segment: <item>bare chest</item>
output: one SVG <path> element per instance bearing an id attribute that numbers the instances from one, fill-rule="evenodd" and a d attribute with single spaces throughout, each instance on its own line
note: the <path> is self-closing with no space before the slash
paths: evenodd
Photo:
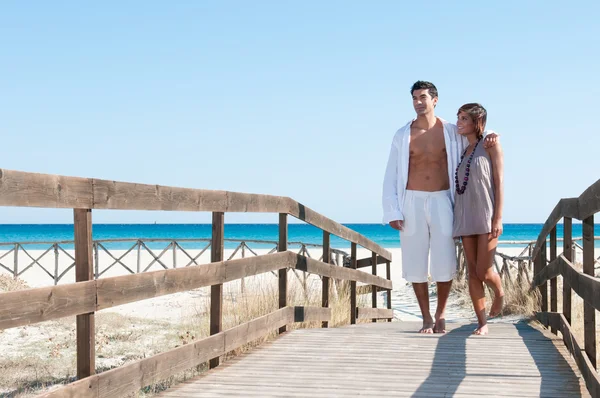
<path id="1" fill-rule="evenodd" d="M 443 130 L 442 128 L 435 128 L 428 130 L 426 130 L 411 128 L 410 145 L 410 153 L 411 161 L 416 160 L 423 160 L 438 161 L 446 159 L 447 154 L 444 137 Z"/>

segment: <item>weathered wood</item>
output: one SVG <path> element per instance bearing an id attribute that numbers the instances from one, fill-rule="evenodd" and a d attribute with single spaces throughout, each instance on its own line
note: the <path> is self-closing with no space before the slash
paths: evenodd
<path id="1" fill-rule="evenodd" d="M 98 286 L 98 310 L 141 300 L 195 289 L 228 282 L 245 277 L 256 275 L 267 272 L 276 271 L 283 267 L 289 267 L 296 262 L 295 253 L 285 252 L 231 260 L 221 262 L 181 268 L 148 272 L 139 274 L 114 277 L 100 279 L 96 282 Z"/>
<path id="2" fill-rule="evenodd" d="M 558 288 L 557 277 L 555 276 L 550 279 L 550 312 L 557 312 L 557 300 Z M 550 262 L 554 261 L 557 257 L 557 231 L 556 226 L 551 230 L 550 237 Z M 551 328 L 552 333 L 557 334 L 557 328 Z"/>
<path id="3" fill-rule="evenodd" d="M 96 308 L 96 281 L 70 284 L 0 293 L 0 330 L 37 323 L 45 321 L 94 312 Z"/>
<path id="4" fill-rule="evenodd" d="M 579 196 L 578 203 L 578 219 L 584 220 L 591 216 L 600 211 L 600 180 L 598 180 L 589 187 Z"/>
<path id="5" fill-rule="evenodd" d="M 560 330 L 563 337 L 563 341 L 567 348 L 574 358 L 586 384 L 587 389 L 593 398 L 600 395 L 600 378 L 588 356 L 584 352 L 584 351 L 563 314 L 553 313 L 537 313 L 536 315 L 539 320 L 546 325 L 550 324 L 551 326 Z"/>
<path id="6" fill-rule="evenodd" d="M 540 286 L 541 298 L 542 302 L 541 309 L 544 313 L 548 311 L 548 290 L 547 283 L 544 281 Z M 546 267 L 547 261 L 547 249 L 546 240 L 542 243 L 540 255 L 541 262 L 540 266 L 542 271 Z"/>
<path id="7" fill-rule="evenodd" d="M 391 261 L 392 257 L 390 252 L 358 233 L 324 216 L 301 204 L 294 201 L 292 201 L 290 214 L 301 220 L 318 227 L 323 230 L 349 241 L 355 243 L 368 250 L 373 251 Z"/>
<path id="8" fill-rule="evenodd" d="M 107 209 L 134 210 L 195 211 L 226 212 L 263 212 L 288 214 L 344 239 L 357 243 L 363 247 L 377 253 L 391 261 L 391 253 L 360 234 L 320 214 L 288 197 L 210 190 L 194 189 L 122 182 L 98 179 L 81 178 L 22 172 L 0 169 L 0 206 Z"/>
<path id="9" fill-rule="evenodd" d="M 365 272 L 353 269 L 351 260 L 351 267 L 347 268 L 340 267 L 330 264 L 326 264 L 320 261 L 299 255 L 300 254 L 293 254 L 296 256 L 296 260 L 292 267 L 306 272 L 341 280 L 347 280 L 377 286 L 386 289 L 390 289 L 393 287 L 391 281 L 381 277 L 372 275 Z"/>
<path id="10" fill-rule="evenodd" d="M 442 336 L 420 336 L 414 332 L 422 326 L 416 322 L 395 322 L 391 323 L 363 324 L 326 330 L 314 329 L 295 330 L 265 346 L 229 361 L 220 368 L 169 389 L 159 396 L 167 398 L 217 397 L 232 396 L 257 397 L 305 397 L 326 398 L 335 396 L 420 397 L 538 396 L 559 398 L 589 396 L 575 369 L 575 362 L 568 354 L 566 348 L 558 347 L 550 338 L 550 334 L 522 322 L 512 324 L 490 323 L 490 338 L 471 338 L 473 325 L 466 323 L 448 323 L 448 333 Z M 502 350 L 492 351 L 500 345 Z M 491 359 L 490 351 L 496 353 Z"/>
<path id="11" fill-rule="evenodd" d="M 352 280 L 350 286 L 350 324 L 356 324 L 357 316 L 357 282 L 354 280 Z M 351 243 L 351 268 L 356 270 L 357 264 L 357 247 L 356 243 Z"/>
<path id="12" fill-rule="evenodd" d="M 390 261 L 386 262 L 386 279 L 391 281 L 391 266 Z M 391 289 L 387 289 L 387 307 L 388 309 L 392 309 Z M 389 322 L 393 321 L 389 318 Z"/>
<path id="13" fill-rule="evenodd" d="M 393 318 L 393 310 L 381 308 L 357 308 L 357 319 L 389 319 Z"/>
<path id="14" fill-rule="evenodd" d="M 284 325 L 294 322 L 294 308 L 290 307 L 285 307 L 266 315 L 228 330 L 225 333 L 225 352 L 231 351 L 266 335 L 271 332 L 277 330 Z"/>
<path id="15" fill-rule="evenodd" d="M 378 257 L 376 253 L 372 251 L 372 275 L 377 276 L 377 261 Z M 377 308 L 377 286 L 372 286 L 372 290 L 371 294 L 372 298 L 372 308 Z M 371 322 L 377 322 L 377 318 L 373 318 Z"/>
<path id="16" fill-rule="evenodd" d="M 325 263 L 330 264 L 331 262 L 330 237 L 330 233 L 323 230 L 323 252 L 322 261 Z M 322 307 L 327 308 L 329 307 L 330 278 L 326 276 L 322 276 Z M 329 322 L 327 320 L 322 322 L 323 329 L 328 327 Z"/>
<path id="17" fill-rule="evenodd" d="M 93 375 L 84 379 L 76 381 L 65 386 L 37 396 L 39 398 L 99 398 L 99 380 L 97 375 Z"/>
<path id="18" fill-rule="evenodd" d="M 367 267 L 372 266 L 373 262 L 373 258 L 372 256 L 370 257 L 357 260 L 357 267 L 358 269 Z M 383 257 L 378 255 L 377 258 L 377 264 L 383 264 L 387 262 L 387 260 Z"/>
<path id="19" fill-rule="evenodd" d="M 92 179 L 32 173 L 0 169 L 0 206 L 37 207 L 70 208 L 93 208 Z"/>
<path id="20" fill-rule="evenodd" d="M 562 217 L 562 198 L 557 204 L 551 213 L 543 226 L 541 231 L 539 235 L 534 249 L 532 255 L 534 261 L 538 256 L 542 250 L 542 244 L 545 243 L 550 232 L 556 225 Z"/>
<path id="21" fill-rule="evenodd" d="M 94 280 L 93 267 L 92 224 L 92 214 L 90 209 L 74 209 L 74 238 L 76 282 L 86 282 Z M 77 315 L 76 322 L 77 355 L 77 377 L 81 380 L 95 373 L 95 325 L 94 312 L 90 311 L 89 313 Z"/>
<path id="22" fill-rule="evenodd" d="M 223 262 L 224 253 L 224 212 L 213 212 L 212 217 L 211 259 L 211 263 Z M 211 298 L 210 321 L 210 335 L 216 335 L 222 331 L 223 305 L 223 283 L 211 285 Z M 209 365 L 211 369 L 219 365 L 219 357 L 210 358 Z"/>
<path id="23" fill-rule="evenodd" d="M 572 262 L 573 258 L 572 253 L 572 218 L 568 217 L 565 217 L 563 227 L 564 231 L 563 233 L 564 237 L 563 244 L 563 254 L 566 260 Z M 572 306 L 571 302 L 572 296 L 570 285 L 567 279 L 563 277 L 563 313 L 566 320 L 569 325 L 571 324 L 571 314 Z"/>
<path id="24" fill-rule="evenodd" d="M 596 340 L 595 309 L 592 303 L 584 302 L 584 340 L 585 350 L 594 368 L 596 368 Z M 594 216 L 592 215 L 583 220 L 582 226 L 583 240 L 583 272 L 587 275 L 594 277 Z M 579 287 L 588 290 L 600 292 L 599 290 L 593 288 L 598 285 L 582 286 Z"/>
<path id="25" fill-rule="evenodd" d="M 288 243 L 288 221 L 287 214 L 283 213 L 279 213 L 279 234 L 278 251 L 282 252 L 287 251 Z M 278 274 L 279 282 L 278 288 L 279 298 L 279 309 L 287 307 L 287 296 L 288 292 L 287 285 L 288 287 L 287 274 L 287 268 L 279 269 L 279 276 Z M 285 333 L 287 329 L 286 324 L 279 329 L 279 333 Z"/>
<path id="26" fill-rule="evenodd" d="M 294 322 L 307 322 L 316 321 L 327 322 L 331 320 L 332 308 L 313 307 L 309 307 L 295 306 L 294 309 Z"/>
<path id="27" fill-rule="evenodd" d="M 157 355 L 89 377 L 45 395 L 46 398 L 71 397 L 91 397 L 104 398 L 123 397 L 136 392 L 143 387 L 157 383 L 185 370 L 192 368 L 216 356 L 220 356 L 230 351 L 259 338 L 275 330 L 282 324 L 293 322 L 293 308 L 288 307 L 219 333 L 195 342 L 191 344 L 187 344 Z"/>

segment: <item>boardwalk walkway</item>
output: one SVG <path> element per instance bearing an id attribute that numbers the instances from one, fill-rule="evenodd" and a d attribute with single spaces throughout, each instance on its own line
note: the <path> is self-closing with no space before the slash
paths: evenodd
<path id="1" fill-rule="evenodd" d="M 561 340 L 551 334 L 525 322 L 511 323 L 497 323 L 490 325 L 491 336 L 471 336 L 475 324 L 449 323 L 447 335 L 420 335 L 414 332 L 421 324 L 414 322 L 393 322 L 391 323 L 363 324 L 331 329 L 306 329 L 293 331 L 247 354 L 230 361 L 203 375 L 166 391 L 159 396 L 166 398 L 217 397 L 233 396 L 292 397 L 376 396 L 447 397 L 506 396 L 580 397 L 589 395 L 574 363 Z"/>

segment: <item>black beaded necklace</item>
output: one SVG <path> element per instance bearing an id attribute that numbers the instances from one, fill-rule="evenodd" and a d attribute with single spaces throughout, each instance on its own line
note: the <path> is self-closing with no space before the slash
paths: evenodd
<path id="1" fill-rule="evenodd" d="M 460 195 L 464 194 L 466 187 L 468 183 L 470 171 L 470 166 L 476 149 L 478 145 L 482 138 L 483 137 L 479 137 L 468 159 L 466 167 L 464 180 L 462 186 L 459 185 L 458 172 L 468 148 L 464 151 L 462 155 L 458 166 L 455 172 L 455 180 L 456 192 Z"/>

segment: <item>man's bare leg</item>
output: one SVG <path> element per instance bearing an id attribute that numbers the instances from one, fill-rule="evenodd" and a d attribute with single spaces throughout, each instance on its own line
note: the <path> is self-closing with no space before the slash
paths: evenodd
<path id="1" fill-rule="evenodd" d="M 428 283 L 413 283 L 412 285 L 422 314 L 423 322 L 423 328 L 418 332 L 429 334 L 433 333 L 433 328 L 434 324 L 430 312 L 429 304 Z"/>
<path id="2" fill-rule="evenodd" d="M 437 307 L 435 315 L 435 324 L 433 329 L 434 333 L 445 333 L 445 312 L 448 298 L 451 290 L 452 280 L 445 282 L 437 282 L 437 292 L 438 300 Z"/>

